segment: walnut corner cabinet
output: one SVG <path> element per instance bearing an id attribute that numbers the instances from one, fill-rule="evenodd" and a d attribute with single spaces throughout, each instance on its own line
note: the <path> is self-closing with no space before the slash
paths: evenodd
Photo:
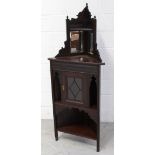
<path id="1" fill-rule="evenodd" d="M 91 139 L 96 140 L 97 144 L 97 153 L 100 149 L 100 71 L 101 65 L 106 65 L 102 61 L 100 57 L 99 52 L 97 49 L 96 36 L 96 23 L 97 21 L 95 15 L 92 19 L 90 12 L 88 8 L 88 3 L 82 11 L 78 13 L 77 18 L 73 18 L 69 19 L 67 15 L 66 24 L 66 41 L 64 42 L 65 46 L 60 49 L 58 54 L 53 58 L 47 58 L 50 62 L 51 81 L 52 91 L 53 107 L 54 123 L 55 135 L 55 139 L 58 140 L 58 131 L 84 137 Z"/>

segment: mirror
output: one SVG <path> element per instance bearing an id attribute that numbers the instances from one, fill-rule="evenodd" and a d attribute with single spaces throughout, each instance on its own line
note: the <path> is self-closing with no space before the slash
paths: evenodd
<path id="1" fill-rule="evenodd" d="M 71 49 L 71 53 L 77 53 L 81 51 L 80 41 L 79 37 L 80 39 L 80 32 L 78 31 L 74 31 L 70 32 L 70 39 Z"/>
<path id="2" fill-rule="evenodd" d="M 88 52 L 92 52 L 93 50 L 93 32 L 89 31 L 71 31 L 70 34 L 70 41 L 71 53 L 77 53 Z"/>

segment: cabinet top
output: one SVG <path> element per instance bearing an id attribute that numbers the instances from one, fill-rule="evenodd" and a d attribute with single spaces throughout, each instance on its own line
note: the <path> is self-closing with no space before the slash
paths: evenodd
<path id="1" fill-rule="evenodd" d="M 74 63 L 82 64 L 89 65 L 105 65 L 105 63 L 101 62 L 99 62 L 94 58 L 87 55 L 78 55 L 76 56 L 70 56 L 60 57 L 52 58 L 48 58 L 48 60 L 53 61 L 61 62 Z"/>

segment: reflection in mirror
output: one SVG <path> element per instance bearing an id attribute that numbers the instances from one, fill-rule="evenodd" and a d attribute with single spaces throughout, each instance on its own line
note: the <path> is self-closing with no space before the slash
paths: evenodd
<path id="1" fill-rule="evenodd" d="M 71 31 L 70 34 L 70 41 L 71 49 L 71 53 L 75 53 L 88 52 L 92 52 L 93 50 L 93 32 L 87 31 Z"/>
<path id="2" fill-rule="evenodd" d="M 71 42 L 71 53 L 77 53 L 81 51 L 80 43 L 81 45 L 80 40 L 82 40 L 78 38 L 80 38 L 80 34 L 79 31 L 72 31 L 71 33 L 70 31 L 70 36 L 71 40 L 70 38 Z"/>

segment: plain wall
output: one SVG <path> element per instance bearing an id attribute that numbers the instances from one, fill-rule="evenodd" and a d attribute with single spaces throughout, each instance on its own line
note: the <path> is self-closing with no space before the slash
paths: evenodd
<path id="1" fill-rule="evenodd" d="M 66 25 L 65 21 L 67 14 L 71 18 L 76 18 L 76 15 L 81 11 L 82 11 L 86 4 L 87 3 L 92 16 L 96 16 L 97 20 L 97 39 L 98 49 L 100 53 L 102 60 L 107 64 L 101 68 L 101 121 L 106 122 L 114 122 L 114 81 L 113 83 L 114 75 L 114 17 L 113 13 L 114 11 L 113 4 L 113 0 L 54 0 L 42 0 L 42 10 L 41 14 L 42 30 L 41 35 L 42 33 L 42 46 L 41 44 L 42 52 L 42 62 L 41 60 L 42 68 L 42 102 L 41 107 L 42 115 L 42 119 L 53 119 L 52 98 L 51 93 L 50 70 L 50 65 L 47 59 L 49 57 L 54 57 L 58 52 L 61 47 L 64 47 L 64 42 L 66 39 Z"/>

